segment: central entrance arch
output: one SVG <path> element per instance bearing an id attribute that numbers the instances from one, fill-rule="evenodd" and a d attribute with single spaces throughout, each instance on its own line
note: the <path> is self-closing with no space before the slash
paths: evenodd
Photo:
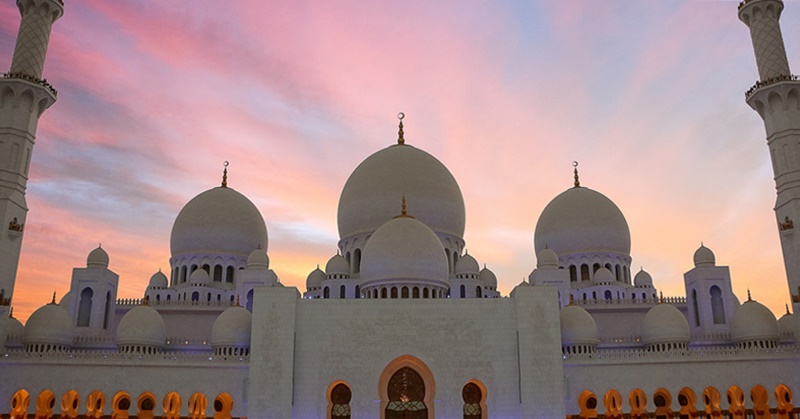
<path id="1" fill-rule="evenodd" d="M 388 364 L 381 375 L 379 382 L 379 392 L 381 399 L 381 407 L 380 418 L 385 419 L 429 419 L 434 417 L 434 406 L 433 401 L 435 393 L 435 383 L 430 369 L 421 360 L 409 355 L 405 355 L 397 358 Z"/>

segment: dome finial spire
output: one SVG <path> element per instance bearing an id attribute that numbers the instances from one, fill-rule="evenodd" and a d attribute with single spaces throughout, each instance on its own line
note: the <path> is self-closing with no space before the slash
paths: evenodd
<path id="1" fill-rule="evenodd" d="M 748 300 L 746 301 L 752 301 L 751 294 L 751 292 L 749 288 L 748 287 L 747 292 Z"/>
<path id="2" fill-rule="evenodd" d="M 406 198 L 404 194 L 402 197 L 401 210 L 401 214 L 397 216 L 393 217 L 396 218 L 415 218 L 415 217 L 408 215 L 407 211 L 406 202 Z"/>
<path id="3" fill-rule="evenodd" d="M 51 304 L 56 304 L 56 291 L 54 291 L 53 294 Z"/>
<path id="4" fill-rule="evenodd" d="M 573 161 L 572 166 L 573 164 L 574 170 L 574 187 L 576 188 L 580 187 L 580 184 L 578 170 L 577 168 L 579 164 L 578 161 Z"/>
<path id="5" fill-rule="evenodd" d="M 398 137 L 397 143 L 402 146 L 405 142 L 404 138 L 403 123 L 404 116 L 405 116 L 403 112 L 399 112 L 397 116 L 399 120 L 399 124 Z"/>
<path id="6" fill-rule="evenodd" d="M 790 314 L 788 303 L 786 305 L 785 303 L 786 314 Z"/>
<path id="7" fill-rule="evenodd" d="M 223 165 L 224 167 L 222 180 L 221 185 L 222 188 L 227 188 L 227 168 L 229 164 L 229 162 L 228 161 L 224 161 Z"/>

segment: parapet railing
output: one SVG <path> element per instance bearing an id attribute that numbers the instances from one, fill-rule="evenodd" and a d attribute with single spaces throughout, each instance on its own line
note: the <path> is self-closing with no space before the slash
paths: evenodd
<path id="1" fill-rule="evenodd" d="M 752 356 L 761 356 L 790 355 L 797 356 L 800 352 L 800 346 L 794 345 L 784 345 L 773 348 L 738 348 L 730 346 L 692 348 L 684 349 L 675 349 L 663 351 L 653 351 L 642 348 L 628 349 L 597 349 L 593 353 L 563 354 L 562 358 L 567 361 L 588 361 L 595 360 L 599 362 L 614 360 L 657 359 L 679 358 L 686 359 L 701 359 L 713 357 Z"/>
<path id="2" fill-rule="evenodd" d="M 797 75 L 781 75 L 762 81 L 758 81 L 745 93 L 745 97 L 748 98 L 760 88 L 781 82 L 788 81 L 796 81 L 800 79 Z"/>
<path id="3" fill-rule="evenodd" d="M 23 73 L 19 72 L 9 72 L 7 73 L 2 73 L 2 78 L 7 79 L 18 79 L 30 82 L 41 86 L 46 88 L 54 97 L 57 97 L 58 93 L 56 89 L 45 79 L 40 79 L 36 77 Z"/>

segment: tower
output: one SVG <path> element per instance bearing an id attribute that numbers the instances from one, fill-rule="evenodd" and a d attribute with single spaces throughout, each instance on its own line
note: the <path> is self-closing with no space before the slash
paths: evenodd
<path id="1" fill-rule="evenodd" d="M 10 71 L 0 75 L 0 220 L 2 229 L 0 235 L 0 306 L 9 305 L 13 291 L 28 208 L 26 204 L 25 195 L 29 167 L 39 116 L 56 101 L 57 92 L 42 76 L 43 68 L 52 25 L 63 13 L 63 0 L 17 0 L 21 21 Z"/>
<path id="2" fill-rule="evenodd" d="M 790 292 L 795 310 L 800 309 L 800 232 L 795 234 L 795 222 L 800 222 L 800 159 L 800 82 L 796 76 L 791 75 L 779 24 L 779 19 L 784 6 L 782 0 L 744 0 L 739 5 L 739 18 L 749 27 L 760 78 L 746 94 L 746 102 L 757 112 L 764 122 L 777 191 L 775 210 Z"/>

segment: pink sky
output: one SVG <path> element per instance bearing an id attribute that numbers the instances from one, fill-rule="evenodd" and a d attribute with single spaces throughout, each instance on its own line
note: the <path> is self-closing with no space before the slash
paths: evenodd
<path id="1" fill-rule="evenodd" d="M 736 17 L 736 2 L 655 0 L 646 2 L 569 0 L 504 2 L 351 2 L 177 1 L 150 3 L 93 1 L 67 2 L 65 16 L 54 25 L 44 76 L 59 89 L 59 101 L 41 118 L 28 186 L 29 214 L 14 299 L 15 316 L 23 320 L 36 308 L 67 292 L 72 268 L 84 266 L 86 255 L 100 242 L 110 255 L 110 268 L 120 275 L 120 298 L 141 297 L 152 272 L 169 269 L 169 234 L 176 214 L 194 195 L 219 184 L 223 160 L 230 161 L 229 185 L 248 196 L 261 211 L 268 225 L 270 263 L 283 283 L 304 290 L 305 276 L 337 251 L 337 199 L 348 176 L 361 160 L 396 140 L 396 113 L 404 111 L 407 142 L 433 154 L 451 170 L 464 194 L 467 212 L 466 239 L 470 254 L 496 272 L 504 296 L 534 269 L 533 230 L 544 205 L 572 184 L 572 160 L 580 161 L 581 183 L 613 199 L 626 216 L 632 235 L 633 267 L 647 269 L 664 295 L 684 295 L 682 274 L 693 267 L 692 256 L 701 241 L 716 252 L 718 264 L 731 266 L 735 293 L 744 301 L 747 289 L 780 317 L 789 298 L 773 212 L 774 186 L 762 121 L 744 102 L 744 94 L 757 76 L 748 30 Z M 0 4 L 0 68 L 9 68 L 19 19 L 14 4 Z M 800 2 L 787 1 L 782 20 L 790 63 L 800 65 Z"/>

